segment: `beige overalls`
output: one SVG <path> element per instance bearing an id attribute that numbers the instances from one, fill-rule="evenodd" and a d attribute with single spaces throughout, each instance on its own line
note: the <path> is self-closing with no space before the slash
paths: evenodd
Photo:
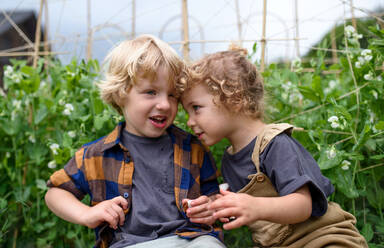
<path id="1" fill-rule="evenodd" d="M 337 203 L 329 202 L 327 211 L 322 217 L 311 217 L 304 222 L 296 224 L 280 224 L 259 220 L 248 226 L 252 233 L 252 238 L 255 243 L 256 247 L 278 247 L 301 248 L 317 248 L 321 247 L 334 248 L 363 248 L 368 246 L 364 238 L 359 232 L 355 226 L 356 220 L 353 215 L 343 210 Z M 268 124 L 257 138 L 252 156 L 252 159 L 255 165 L 257 173 L 248 176 L 251 181 L 237 193 L 246 193 L 256 197 L 275 197 L 279 196 L 269 178 L 260 171 L 259 156 L 268 144 L 274 137 L 283 132 L 291 136 L 293 126 L 288 124 L 283 123 L 281 124 Z"/>

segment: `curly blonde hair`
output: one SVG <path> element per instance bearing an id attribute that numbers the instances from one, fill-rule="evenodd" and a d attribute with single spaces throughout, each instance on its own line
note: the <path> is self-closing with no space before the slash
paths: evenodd
<path id="1" fill-rule="evenodd" d="M 139 78 L 147 78 L 152 81 L 156 79 L 156 75 L 159 68 L 165 68 L 169 74 L 168 82 L 175 87 L 177 96 L 179 96 L 182 90 L 183 84 L 181 83 L 185 77 L 184 75 L 188 72 L 186 65 L 173 49 L 165 42 L 151 35 L 142 35 L 132 40 L 128 40 L 124 41 L 117 46 L 107 55 L 106 60 L 108 67 L 105 77 L 98 85 L 100 92 L 101 99 L 112 106 L 122 115 L 121 102 L 127 95 L 127 93 L 133 85 L 137 84 Z"/>
<path id="2" fill-rule="evenodd" d="M 234 113 L 242 113 L 254 119 L 262 119 L 264 115 L 264 93 L 263 78 L 258 72 L 256 66 L 245 57 L 247 53 L 245 49 L 236 48 L 232 48 L 232 50 L 219 52 L 207 55 L 190 66 L 191 73 L 185 86 L 185 92 L 197 84 L 202 84 L 206 85 L 209 91 L 225 108 Z"/>

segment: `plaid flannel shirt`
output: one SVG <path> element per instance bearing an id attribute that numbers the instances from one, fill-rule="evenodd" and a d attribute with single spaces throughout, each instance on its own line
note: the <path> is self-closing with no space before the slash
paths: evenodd
<path id="1" fill-rule="evenodd" d="M 122 196 L 128 200 L 128 206 L 126 213 L 129 211 L 131 202 L 132 181 L 134 170 L 134 164 L 128 150 L 120 143 L 122 130 L 125 126 L 125 122 L 122 122 L 108 135 L 90 143 L 86 144 L 77 151 L 72 159 L 61 169 L 52 174 L 47 184 L 50 187 L 58 187 L 66 190 L 72 193 L 80 200 L 88 193 L 91 199 L 91 205 L 93 206 L 105 200 L 108 200 L 118 196 Z M 185 218 L 187 218 L 181 202 L 185 198 L 194 199 L 202 195 L 212 195 L 219 191 L 217 180 L 217 170 L 213 159 L 210 153 L 195 137 L 171 124 L 167 131 L 168 135 L 170 135 L 174 149 L 174 158 L 175 184 L 174 188 L 176 204 L 179 210 Z M 210 226 L 197 224 L 192 228 L 186 228 L 181 230 L 177 230 L 176 234 L 183 238 L 189 239 L 206 234 L 216 237 L 223 240 L 221 229 Z M 95 228 L 96 236 L 96 247 L 107 247 L 113 236 L 113 230 L 105 224 Z"/>

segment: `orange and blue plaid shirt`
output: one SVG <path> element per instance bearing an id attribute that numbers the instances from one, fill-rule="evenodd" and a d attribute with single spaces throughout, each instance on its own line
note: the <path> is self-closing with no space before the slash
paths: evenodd
<path id="1" fill-rule="evenodd" d="M 90 143 L 86 144 L 79 149 L 71 160 L 66 164 L 64 168 L 57 171 L 51 176 L 47 184 L 50 187 L 58 187 L 66 190 L 72 193 L 80 200 L 88 193 L 90 197 L 92 207 L 100 202 L 111 199 L 118 196 L 122 196 L 128 200 L 128 208 L 126 214 L 129 210 L 132 199 L 131 195 L 132 189 L 132 180 L 134 172 L 134 165 L 129 152 L 125 146 L 121 143 L 121 135 L 122 131 L 125 126 L 125 122 L 122 122 L 108 135 Z M 217 170 L 213 159 L 208 149 L 201 144 L 197 138 L 173 125 L 171 125 L 166 131 L 171 138 L 174 149 L 174 158 L 175 184 L 174 188 L 176 204 L 179 210 L 185 218 L 187 218 L 181 202 L 185 198 L 194 199 L 202 195 L 210 195 L 218 193 L 219 189 L 217 179 Z M 195 228 L 190 228 L 176 231 L 176 234 L 183 238 L 189 239 L 206 234 L 214 236 L 222 240 L 222 230 L 211 226 L 196 224 Z M 95 229 L 96 233 L 96 247 L 107 247 L 113 235 L 113 230 L 105 224 Z"/>

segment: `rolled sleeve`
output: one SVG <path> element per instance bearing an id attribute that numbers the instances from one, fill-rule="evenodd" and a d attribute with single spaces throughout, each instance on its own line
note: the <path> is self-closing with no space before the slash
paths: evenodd
<path id="1" fill-rule="evenodd" d="M 79 150 L 73 158 L 66 164 L 64 168 L 57 171 L 52 174 L 49 179 L 47 183 L 47 187 L 57 187 L 65 190 L 71 192 L 77 199 L 81 200 L 89 190 L 88 190 L 88 183 L 85 178 L 84 172 L 80 169 L 81 165 L 81 158 L 79 161 L 79 153 L 82 153 L 82 150 Z"/>

